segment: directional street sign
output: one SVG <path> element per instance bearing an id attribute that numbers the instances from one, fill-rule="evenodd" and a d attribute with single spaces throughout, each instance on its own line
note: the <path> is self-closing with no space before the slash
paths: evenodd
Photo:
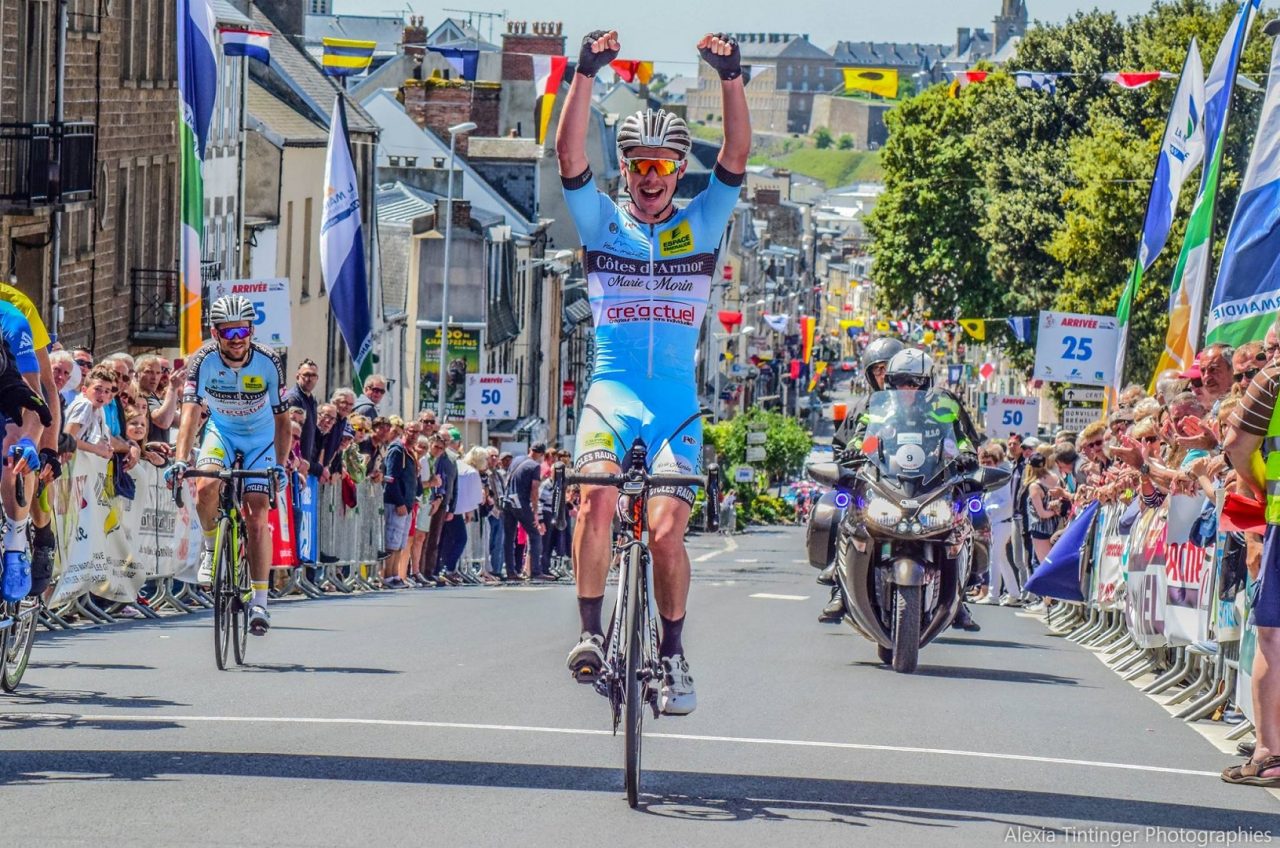
<path id="1" fill-rule="evenodd" d="M 1102 402 L 1104 399 L 1104 390 L 1100 388 L 1085 388 L 1072 386 L 1066 389 L 1064 393 L 1064 400 L 1068 403 L 1095 402 Z"/>

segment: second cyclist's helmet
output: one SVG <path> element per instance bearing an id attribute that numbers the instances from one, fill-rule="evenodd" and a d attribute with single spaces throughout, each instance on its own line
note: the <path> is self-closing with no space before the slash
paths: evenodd
<path id="1" fill-rule="evenodd" d="M 214 300 L 209 309 L 209 325 L 215 326 L 225 323 L 245 321 L 254 322 L 257 316 L 251 301 L 241 295 L 225 295 Z"/>
<path id="2" fill-rule="evenodd" d="M 617 146 L 624 159 L 630 149 L 641 147 L 660 148 L 668 149 L 678 153 L 681 159 L 687 156 L 693 143 L 686 122 L 676 114 L 660 109 L 644 109 L 628 116 L 617 126 Z"/>
<path id="3" fill-rule="evenodd" d="M 867 345 L 862 357 L 862 364 L 868 385 L 873 390 L 879 390 L 885 387 L 877 384 L 872 372 L 874 366 L 878 364 L 887 364 L 904 346 L 902 342 L 897 339 L 889 337 L 882 337 L 874 340 Z"/>

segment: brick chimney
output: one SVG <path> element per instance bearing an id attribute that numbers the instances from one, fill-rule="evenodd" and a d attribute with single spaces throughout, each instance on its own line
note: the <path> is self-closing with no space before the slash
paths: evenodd
<path id="1" fill-rule="evenodd" d="M 769 188 L 758 188 L 755 193 L 755 202 L 757 206 L 776 206 L 780 204 L 781 194 L 779 189 Z"/>
<path id="2" fill-rule="evenodd" d="M 470 223 L 470 201 L 455 198 L 452 203 L 453 213 L 453 219 L 452 223 L 454 228 L 467 228 Z M 435 219 L 438 223 L 438 228 L 441 233 L 444 229 L 447 200 L 437 200 L 435 207 Z"/>
<path id="3" fill-rule="evenodd" d="M 403 29 L 402 40 L 402 48 L 405 54 L 421 57 L 425 52 L 425 48 L 428 32 L 425 26 L 423 17 L 411 15 Z"/>
<path id="4" fill-rule="evenodd" d="M 421 127 L 430 131 L 447 144 L 449 140 L 448 127 L 472 120 L 479 126 L 470 135 L 485 137 L 498 136 L 500 84 L 481 82 L 470 83 L 433 76 L 424 80 L 407 80 L 401 90 L 401 100 L 408 115 Z M 465 159 L 468 148 L 468 134 L 458 137 L 457 150 Z"/>
<path id="5" fill-rule="evenodd" d="M 562 31 L 564 25 L 560 22 L 507 21 L 507 32 L 502 35 L 502 80 L 533 81 L 532 64 L 527 54 L 553 56 L 565 56 L 565 40 Z"/>

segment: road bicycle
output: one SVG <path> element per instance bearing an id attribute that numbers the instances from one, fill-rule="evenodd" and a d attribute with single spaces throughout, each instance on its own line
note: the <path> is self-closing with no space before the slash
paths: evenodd
<path id="1" fill-rule="evenodd" d="M 633 444 L 624 468 L 618 473 L 568 473 L 562 464 L 555 465 L 553 514 L 563 522 L 565 485 L 611 486 L 621 490 L 617 510 L 618 523 L 611 558 L 618 571 L 618 589 L 606 639 L 604 665 L 593 686 L 610 701 L 615 736 L 621 723 L 624 728 L 626 798 L 630 807 L 637 807 L 641 776 L 641 757 L 644 708 L 650 708 L 655 719 L 659 717 L 658 694 L 664 676 L 658 650 L 658 616 L 652 592 L 652 562 L 648 544 L 647 507 L 651 489 L 666 487 L 704 487 L 707 481 L 702 476 L 685 474 L 650 474 L 647 469 L 647 446 L 638 438 Z"/>
<path id="2" fill-rule="evenodd" d="M 232 468 L 211 470 L 189 469 L 173 485 L 174 498 L 180 509 L 183 504 L 182 481 L 195 478 L 217 479 L 222 481 L 214 547 L 213 568 L 214 605 L 213 610 L 215 659 L 219 670 L 225 670 L 229 646 L 236 665 L 244 665 L 249 631 L 248 620 L 249 602 L 252 595 L 248 557 L 245 544 L 247 536 L 241 506 L 244 482 L 248 480 L 267 480 L 269 488 L 269 503 L 274 504 L 276 500 L 276 479 L 270 471 L 242 470 L 243 456 L 237 453 Z"/>
<path id="3" fill-rule="evenodd" d="M 16 602 L 0 601 L 0 688 L 9 693 L 15 692 L 29 664 L 30 654 L 34 643 L 37 625 L 43 602 L 40 598 L 28 596 Z M 26 506 L 25 484 L 15 487 L 15 496 L 18 506 Z"/>

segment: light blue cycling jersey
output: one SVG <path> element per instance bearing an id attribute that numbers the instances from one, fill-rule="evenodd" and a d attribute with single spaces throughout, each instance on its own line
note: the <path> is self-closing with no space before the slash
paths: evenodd
<path id="1" fill-rule="evenodd" d="M 19 371 L 23 373 L 39 373 L 39 366 L 35 354 L 32 329 L 25 315 L 15 306 L 5 301 L 0 301 L 0 334 L 10 349 Z"/>
<path id="2" fill-rule="evenodd" d="M 258 438 L 267 441 L 274 440 L 274 416 L 286 410 L 280 391 L 285 382 L 282 362 L 272 350 L 256 343 L 251 344 L 247 363 L 237 368 L 230 366 L 219 353 L 216 340 L 209 340 L 187 362 L 188 375 L 182 403 L 205 403 L 209 409 L 210 421 L 224 436 Z"/>
<path id="3" fill-rule="evenodd" d="M 576 440 L 575 465 L 581 469 L 599 462 L 621 463 L 636 438 L 643 440 L 649 452 L 648 466 L 653 473 L 700 473 L 702 440 L 695 376 L 695 356 L 725 230 L 738 199 L 743 178 L 717 166 L 707 188 L 670 218 L 659 224 L 639 223 L 591 183 L 590 173 L 564 181 L 567 204 L 584 246 L 588 291 L 595 327 L 595 361 Z M 652 496 L 668 495 L 693 503 L 690 488 L 654 489 Z"/>
<path id="4" fill-rule="evenodd" d="M 717 264 L 718 250 L 740 192 L 743 175 L 735 175 L 717 165 L 707 188 L 668 220 L 659 224 L 641 224 L 592 184 L 588 176 L 566 181 L 565 198 L 584 247 L 589 298 L 595 321 L 595 353 L 594 378 L 613 376 L 626 380 L 643 379 L 694 384 L 695 354 Z"/>

